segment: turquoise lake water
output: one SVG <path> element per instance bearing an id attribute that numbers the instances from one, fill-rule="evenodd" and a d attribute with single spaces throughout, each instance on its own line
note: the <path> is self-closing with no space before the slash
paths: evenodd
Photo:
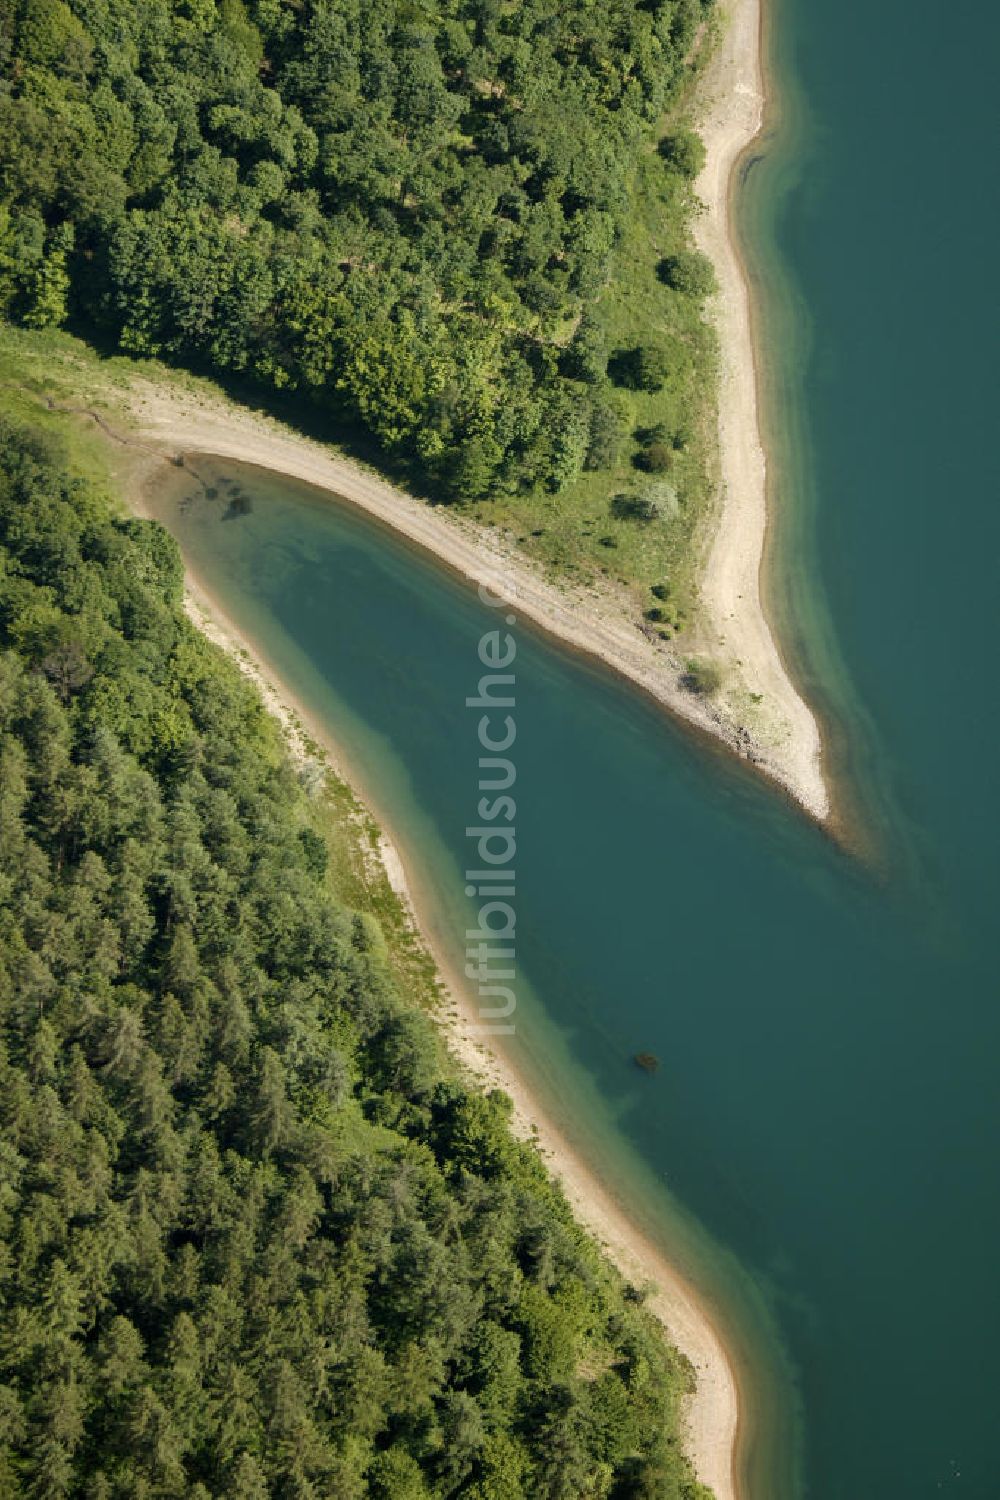
<path id="1" fill-rule="evenodd" d="M 775 17 L 774 66 L 786 106 L 781 136 L 748 175 L 740 215 L 761 299 L 770 396 L 769 437 L 786 508 L 771 591 L 798 669 L 827 716 L 856 810 L 881 857 L 875 871 L 842 854 L 763 785 L 686 738 L 625 686 L 516 626 L 518 1006 L 513 1056 L 605 1179 L 719 1305 L 753 1377 L 754 1434 L 747 1457 L 753 1500 L 910 1500 L 1000 1496 L 996 1443 L 1000 1120 L 998 1098 L 996 593 L 1000 540 L 991 421 L 996 341 L 993 277 L 998 214 L 987 159 L 1000 22 L 985 6 L 783 0 Z M 330 724 L 419 876 L 439 939 L 460 955 L 467 921 L 465 826 L 477 822 L 476 716 L 463 705 L 480 675 L 476 641 L 496 620 L 474 593 L 367 522 L 301 486 L 230 464 L 199 463 L 219 497 L 164 495 L 160 508 L 195 569 L 311 710 Z M 661 1069 L 647 1078 L 630 1061 L 638 1049 L 658 1054 Z M 234 482 L 250 502 L 244 514 L 229 507 Z"/>

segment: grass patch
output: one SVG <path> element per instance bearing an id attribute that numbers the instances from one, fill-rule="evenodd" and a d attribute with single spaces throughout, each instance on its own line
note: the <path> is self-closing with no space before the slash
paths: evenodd
<path id="1" fill-rule="evenodd" d="M 653 392 L 618 386 L 614 398 L 623 413 L 626 435 L 614 467 L 588 474 L 556 497 L 536 492 L 479 502 L 466 508 L 466 512 L 515 536 L 520 549 L 542 564 L 551 575 L 579 583 L 602 577 L 629 588 L 639 616 L 651 585 L 669 579 L 673 597 L 685 612 L 692 609 L 700 533 L 713 508 L 717 486 L 717 340 L 701 300 L 665 285 L 656 272 L 661 260 L 689 249 L 688 228 L 694 209 L 690 180 L 667 165 L 653 140 L 636 161 L 632 191 L 632 210 L 616 253 L 612 274 L 593 310 L 612 356 L 653 338 L 670 352 L 670 371 L 662 388 Z M 643 494 L 647 482 L 639 470 L 647 460 L 650 432 L 670 441 L 670 475 L 677 502 L 649 524 L 613 514 L 613 498 L 621 493 Z"/>

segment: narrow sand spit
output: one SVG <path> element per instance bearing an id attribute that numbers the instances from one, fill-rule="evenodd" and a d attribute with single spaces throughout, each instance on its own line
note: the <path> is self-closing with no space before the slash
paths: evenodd
<path id="1" fill-rule="evenodd" d="M 696 1385 L 684 1412 L 685 1449 L 699 1479 L 711 1488 L 717 1500 L 738 1500 L 734 1463 L 739 1413 L 738 1389 L 732 1365 L 709 1308 L 663 1254 L 632 1222 L 613 1194 L 594 1173 L 545 1114 L 504 1052 L 487 1048 L 478 1032 L 479 1016 L 462 981 L 432 937 L 434 929 L 421 905 L 418 885 L 410 879 L 401 852 L 383 830 L 378 846 L 388 882 L 438 965 L 451 1011 L 441 1010 L 447 1043 L 459 1062 L 488 1087 L 499 1087 L 513 1100 L 516 1133 L 538 1145 L 550 1172 L 560 1183 L 579 1221 L 591 1232 L 620 1271 L 637 1286 L 654 1286 L 647 1304 L 663 1324 L 670 1342 L 690 1361 Z M 189 575 L 186 608 L 193 623 L 226 652 L 261 693 L 267 708 L 278 720 L 294 760 L 303 770 L 316 763 L 314 746 L 321 746 L 329 768 L 358 792 L 360 783 L 325 724 L 315 719 L 285 687 L 252 641 L 242 634 L 196 577 Z M 143 510 L 141 498 L 134 498 L 135 509 Z"/>
<path id="2" fill-rule="evenodd" d="M 694 225 L 695 242 L 714 264 L 720 291 L 716 301 L 721 363 L 719 430 L 722 495 L 716 530 L 701 581 L 702 629 L 707 650 L 716 650 L 723 661 L 739 662 L 746 689 L 777 705 L 787 728 L 785 763 L 796 789 L 812 788 L 806 804 L 828 816 L 829 802 L 821 771 L 821 744 L 817 721 L 787 675 L 761 602 L 760 575 L 768 517 L 766 460 L 760 437 L 758 396 L 747 278 L 734 241 L 731 212 L 734 171 L 740 158 L 761 130 L 765 102 L 760 48 L 761 0 L 730 0 L 722 43 L 703 81 L 699 126 L 706 148 L 706 163 L 694 187 L 706 208 Z"/>

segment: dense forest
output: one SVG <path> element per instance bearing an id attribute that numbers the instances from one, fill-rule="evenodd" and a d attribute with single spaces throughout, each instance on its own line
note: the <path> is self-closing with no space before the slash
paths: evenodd
<path id="1" fill-rule="evenodd" d="M 558 492 L 585 472 L 613 466 L 626 425 L 614 385 L 655 391 L 691 355 L 675 341 L 609 349 L 599 298 L 628 213 L 634 160 L 683 82 L 689 52 L 709 0 L 164 0 L 0 0 L 0 313 L 34 329 L 69 323 L 121 351 L 169 359 L 308 397 L 342 425 L 348 421 L 440 494 L 468 500 L 537 488 Z M 706 265 L 677 243 L 659 273 L 676 298 L 698 303 L 712 284 Z M 662 172 L 683 181 L 698 168 L 697 144 L 683 134 L 664 143 Z"/>
<path id="2" fill-rule="evenodd" d="M 0 450 L 0 1496 L 132 1500 L 148 1497 L 382 1497 L 393 1500 L 427 1497 L 693 1497 L 701 1494 L 677 1448 L 678 1401 L 686 1378 L 641 1305 L 577 1226 L 534 1151 L 511 1135 L 506 1098 L 465 1085 L 442 1053 L 434 1023 L 393 989 L 383 937 L 371 915 L 347 911 L 332 897 L 322 825 L 255 691 L 183 615 L 181 562 L 173 541 L 157 524 L 120 516 L 98 486 L 72 476 L 49 435 L 5 424 Z"/>

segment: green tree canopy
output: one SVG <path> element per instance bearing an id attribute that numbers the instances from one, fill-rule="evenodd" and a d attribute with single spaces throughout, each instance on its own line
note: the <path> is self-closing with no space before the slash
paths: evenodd
<path id="1" fill-rule="evenodd" d="M 559 491 L 606 450 L 563 414 L 580 400 L 580 384 L 603 385 L 607 354 L 596 308 L 631 204 L 634 156 L 681 85 L 704 0 L 618 0 L 612 7 L 536 0 L 505 6 L 458 0 L 431 7 L 402 0 L 116 0 L 10 0 L 0 30 L 7 53 L 0 85 L 0 312 L 36 329 L 73 321 L 124 351 L 206 367 L 267 389 L 301 393 L 341 426 L 446 495 L 468 500 L 538 486 Z"/>

